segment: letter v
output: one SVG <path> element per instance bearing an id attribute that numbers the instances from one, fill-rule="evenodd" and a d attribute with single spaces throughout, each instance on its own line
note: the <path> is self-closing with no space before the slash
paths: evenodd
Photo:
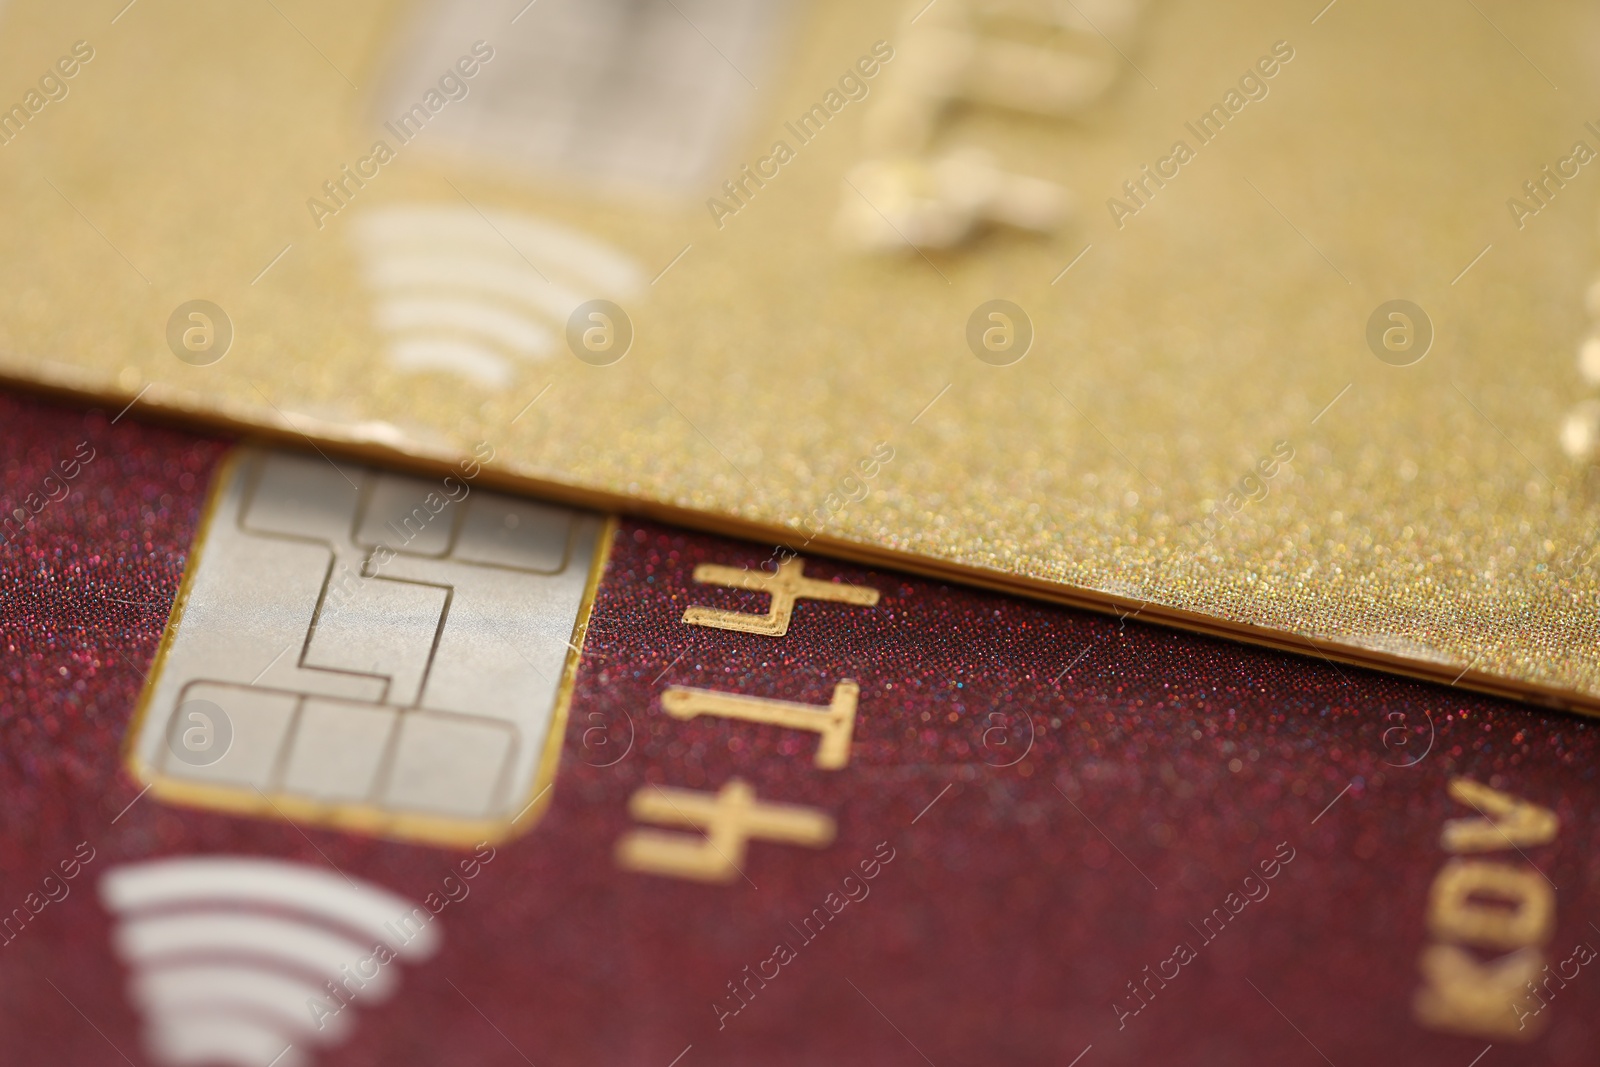
<path id="1" fill-rule="evenodd" d="M 1550 809 L 1506 794 L 1467 778 L 1454 778 L 1447 787 L 1452 798 L 1475 809 L 1481 817 L 1451 819 L 1445 823 L 1441 835 L 1441 846 L 1448 851 L 1458 853 L 1479 852 L 1546 844 L 1555 838 L 1558 827 L 1558 818 Z"/>

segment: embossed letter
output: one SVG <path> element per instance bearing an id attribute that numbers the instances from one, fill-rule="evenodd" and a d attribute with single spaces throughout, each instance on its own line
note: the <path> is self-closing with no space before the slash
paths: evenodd
<path id="1" fill-rule="evenodd" d="M 1452 798 L 1477 810 L 1482 817 L 1453 819 L 1446 822 L 1441 833 L 1441 844 L 1448 851 L 1461 853 L 1525 847 L 1546 844 L 1555 838 L 1558 827 L 1557 816 L 1547 808 L 1498 791 L 1470 779 L 1451 779 L 1448 789 Z"/>

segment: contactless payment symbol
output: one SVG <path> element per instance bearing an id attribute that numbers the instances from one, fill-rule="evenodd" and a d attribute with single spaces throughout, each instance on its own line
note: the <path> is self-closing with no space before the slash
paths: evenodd
<path id="1" fill-rule="evenodd" d="M 399 987 L 401 965 L 425 961 L 437 951 L 442 938 L 431 911 L 391 892 L 340 873 L 300 863 L 246 856 L 209 855 L 169 857 L 114 867 L 98 883 L 101 901 L 114 920 L 112 946 L 129 971 L 129 996 L 143 1017 L 145 1053 L 160 1067 L 201 1063 L 311 1067 L 313 1050 L 341 1045 L 354 1032 L 355 1009 L 386 1001 Z"/>

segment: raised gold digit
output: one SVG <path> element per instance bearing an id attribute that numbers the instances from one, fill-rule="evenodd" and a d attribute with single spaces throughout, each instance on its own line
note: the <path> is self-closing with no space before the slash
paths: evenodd
<path id="1" fill-rule="evenodd" d="M 782 636 L 787 632 L 797 600 L 802 598 L 832 601 L 861 606 L 876 606 L 880 593 L 875 589 L 813 579 L 804 577 L 802 560 L 790 559 L 781 564 L 775 574 L 705 563 L 696 567 L 693 577 L 696 581 L 767 593 L 772 597 L 766 614 L 752 614 L 692 605 L 684 612 L 683 621 L 690 624 L 772 636 Z"/>
<path id="2" fill-rule="evenodd" d="M 820 848 L 832 842 L 836 824 L 829 815 L 805 806 L 761 803 L 749 783 L 733 778 L 716 793 L 648 786 L 637 790 L 630 799 L 629 812 L 638 821 L 703 829 L 704 836 L 643 830 L 630 831 L 618 844 L 615 855 L 619 866 L 639 872 L 706 882 L 728 882 L 740 875 L 749 840 L 756 838 Z"/>
<path id="3" fill-rule="evenodd" d="M 686 687 L 671 687 L 662 696 L 662 707 L 674 718 L 685 720 L 707 715 L 820 733 L 821 739 L 815 758 L 815 766 L 825 769 L 840 769 L 848 764 L 860 686 L 853 680 L 845 679 L 836 684 L 831 702 L 827 707 Z"/>

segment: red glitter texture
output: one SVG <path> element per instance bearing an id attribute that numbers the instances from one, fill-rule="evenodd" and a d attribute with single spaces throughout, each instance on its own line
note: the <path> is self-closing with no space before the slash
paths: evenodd
<path id="1" fill-rule="evenodd" d="M 876 608 L 801 600 L 787 636 L 772 638 L 684 625 L 689 604 L 762 612 L 764 596 L 692 581 L 695 564 L 770 565 L 771 548 L 624 522 L 595 606 L 550 810 L 531 832 L 504 845 L 440 918 L 442 953 L 405 971 L 395 999 L 357 1012 L 351 1040 L 316 1056 L 324 1064 L 671 1064 L 914 1064 L 1012 1063 L 1099 1064 L 1469 1064 L 1491 1041 L 1424 1031 L 1411 1016 L 1431 880 L 1448 858 L 1438 841 L 1445 820 L 1472 814 L 1446 795 L 1450 778 L 1463 775 L 1554 808 L 1562 823 L 1555 843 L 1486 857 L 1541 870 L 1557 888 L 1552 964 L 1583 940 L 1597 945 L 1596 730 L 1590 723 L 1479 696 L 893 574 L 807 559 L 806 574 L 880 589 Z M 168 854 L 247 853 L 328 865 L 420 900 L 455 869 L 452 852 L 165 806 L 139 794 L 120 766 L 119 747 L 173 596 L 220 443 L 0 396 L 4 508 L 15 509 L 84 438 L 97 456 L 0 556 L 5 648 L 0 771 L 0 912 L 16 907 L 81 840 L 97 851 L 70 891 L 0 949 L 0 1042 L 8 1062 L 141 1062 L 139 1026 L 93 885 L 114 864 Z M 766 800 L 814 807 L 838 819 L 838 840 L 821 850 L 755 840 L 733 883 L 711 886 L 622 871 L 612 859 L 633 791 L 651 785 L 713 790 L 737 775 Z M 853 750 L 843 770 L 815 768 L 816 735 L 718 718 L 676 721 L 659 708 L 663 690 L 681 684 L 824 705 L 843 677 L 862 686 Z M 1588 967 L 1548 999 L 1546 1032 L 1529 1045 L 1496 1039 L 1485 1065 L 1594 1062 L 1600 977 Z M 895 858 L 809 943 L 794 929 L 881 846 Z M 1292 848 L 1293 857 L 1212 941 L 1197 928 L 1260 864 Z M 1196 957 L 1120 1025 L 1117 1009 L 1181 941 Z M 796 953 L 737 1013 L 728 985 L 756 972 L 783 941 Z"/>

